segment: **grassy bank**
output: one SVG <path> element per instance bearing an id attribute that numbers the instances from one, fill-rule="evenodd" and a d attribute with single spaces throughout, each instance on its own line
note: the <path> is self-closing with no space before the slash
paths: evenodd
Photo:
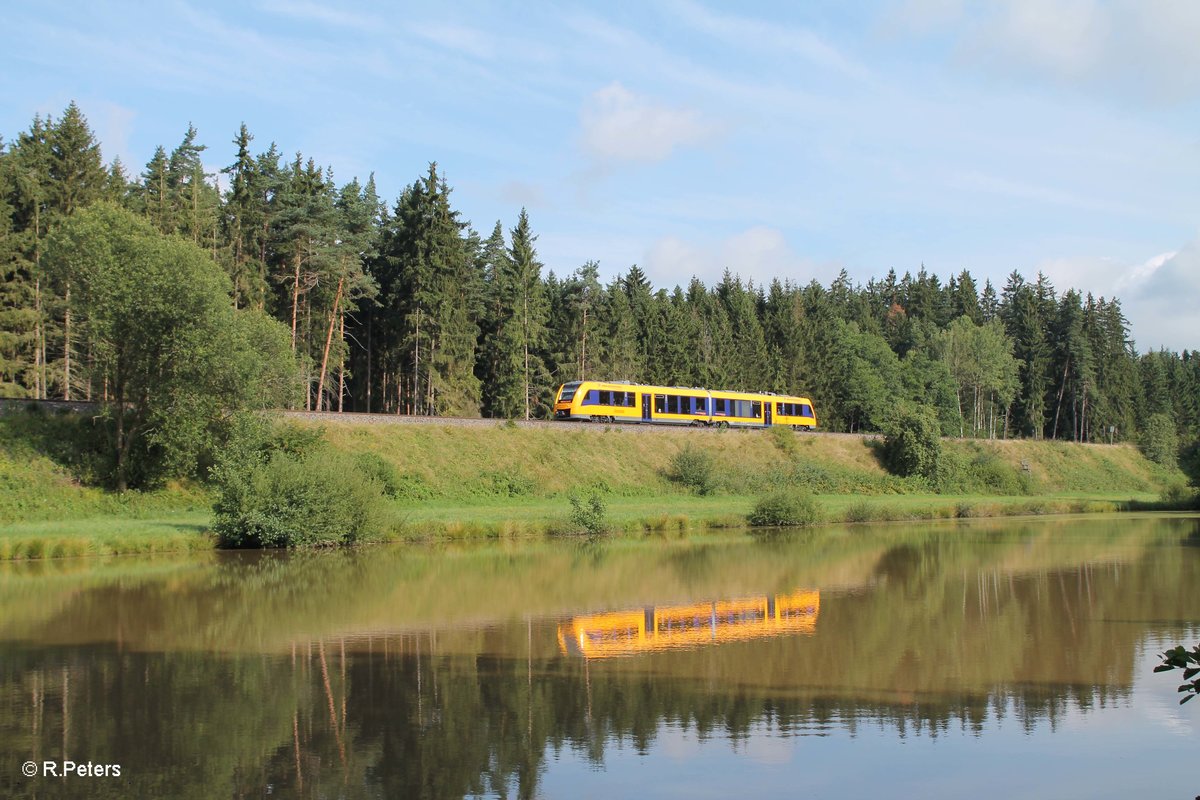
<path id="1" fill-rule="evenodd" d="M 944 447 L 953 466 L 954 486 L 939 493 L 921 479 L 891 476 L 879 463 L 877 441 L 855 437 L 801 434 L 785 431 L 636 430 L 619 426 L 533 430 L 492 422 L 473 427 L 347 423 L 325 424 L 322 435 L 339 451 L 376 454 L 394 469 L 395 497 L 389 503 L 391 536 L 398 539 L 499 537 L 579 532 L 570 515 L 569 495 L 580 492 L 603 497 L 607 528 L 628 534 L 661 533 L 743 525 L 758 496 L 779 489 L 810 491 L 817 501 L 817 522 L 858 522 L 1116 511 L 1151 505 L 1179 476 L 1150 463 L 1133 447 L 1021 441 L 991 442 L 946 441 Z M 64 439 L 66 417 L 23 414 L 0 417 L 0 559 L 212 548 L 209 533 L 211 493 L 202 486 L 180 485 L 118 495 L 82 485 Z M 703 497 L 681 485 L 676 474 L 680 453 L 698 454 L 708 473 Z"/>

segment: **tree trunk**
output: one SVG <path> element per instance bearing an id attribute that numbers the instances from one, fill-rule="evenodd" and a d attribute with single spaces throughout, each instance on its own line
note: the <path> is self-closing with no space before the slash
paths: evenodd
<path id="1" fill-rule="evenodd" d="M 528 293 L 526 290 L 523 300 L 524 311 L 523 322 L 524 379 L 524 392 L 525 410 L 524 419 L 530 420 L 530 383 L 529 350 L 529 320 Z"/>
<path id="2" fill-rule="evenodd" d="M 413 405 L 413 410 L 416 411 L 416 407 L 419 397 L 419 374 L 420 352 L 420 335 L 421 309 L 418 307 L 415 330 L 414 354 L 413 363 L 412 388 L 411 394 Z"/>
<path id="3" fill-rule="evenodd" d="M 335 295 L 335 301 L 331 312 L 323 354 L 316 397 L 316 410 L 321 410 L 323 403 L 323 391 L 335 321 L 338 315 L 341 294 L 344 283 L 344 275 L 339 281 Z"/>
<path id="4" fill-rule="evenodd" d="M 64 399 L 68 401 L 71 400 L 71 321 L 70 298 L 70 285 L 68 281 L 66 288 L 65 295 L 66 307 L 64 323 Z"/>
<path id="5" fill-rule="evenodd" d="M 292 350 L 295 354 L 297 347 L 297 321 L 299 290 L 300 271 L 301 259 L 297 252 L 294 265 L 294 277 L 292 297 L 291 329 L 292 339 Z"/>
<path id="6" fill-rule="evenodd" d="M 1065 391 L 1065 387 L 1070 361 L 1069 356 L 1064 365 L 1064 369 L 1056 404 L 1055 419 L 1052 431 L 1052 439 L 1057 439 L 1057 431 L 1060 415 L 1062 401 Z"/>
<path id="7" fill-rule="evenodd" d="M 367 325 L 366 368 L 366 411 L 369 413 L 373 412 L 372 399 L 372 371 L 373 349 L 372 342 L 373 320 L 374 314 L 368 310 Z M 382 393 L 386 398 L 386 389 Z"/>
<path id="8" fill-rule="evenodd" d="M 337 409 L 340 414 L 344 411 L 343 404 L 345 393 L 345 355 L 343 351 L 339 358 L 339 376 L 338 399 Z M 340 335 L 343 342 L 345 341 L 345 318 L 344 314 L 340 316 Z"/>
<path id="9" fill-rule="evenodd" d="M 580 380 L 588 380 L 588 307 L 586 302 L 583 306 L 583 343 L 580 349 Z"/>

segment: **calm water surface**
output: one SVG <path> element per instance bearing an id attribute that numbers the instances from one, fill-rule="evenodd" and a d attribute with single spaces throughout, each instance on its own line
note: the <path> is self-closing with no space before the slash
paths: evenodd
<path id="1" fill-rule="evenodd" d="M 597 797 L 1192 797 L 1199 793 L 1200 703 L 1177 706 L 1180 674 L 1153 674 L 1161 649 L 1200 638 L 1200 517 L 1113 517 L 839 529 L 772 538 L 737 535 L 692 541 L 570 542 L 307 554 L 231 553 L 189 558 L 78 560 L 0 565 L 0 797 Z M 119 765 L 116 776 L 24 777 L 23 763 Z"/>

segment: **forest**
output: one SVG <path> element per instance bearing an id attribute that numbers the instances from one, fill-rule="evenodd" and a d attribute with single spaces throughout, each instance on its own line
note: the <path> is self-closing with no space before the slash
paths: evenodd
<path id="1" fill-rule="evenodd" d="M 436 162 L 415 169 L 416 179 L 391 203 L 379 198 L 373 177 L 339 184 L 330 168 L 298 153 L 287 158 L 275 143 L 259 148 L 245 124 L 235 134 L 236 158 L 216 175 L 205 171 L 198 131 L 190 125 L 174 148 L 160 146 L 135 176 L 119 159 L 104 164 L 98 140 L 74 102 L 57 117 L 35 117 L 27 130 L 0 142 L 0 397 L 112 401 L 113 360 L 101 358 L 99 315 L 79 307 L 78 258 L 49 259 L 48 253 L 70 247 L 68 220 L 94 206 L 122 209 L 158 236 L 188 244 L 220 267 L 230 308 L 258 310 L 280 323 L 303 377 L 294 407 L 317 410 L 519 418 L 545 417 L 558 384 L 582 378 L 802 394 L 813 398 L 823 430 L 882 431 L 899 408 L 931 406 L 945 436 L 1042 438 L 1092 442 L 1136 441 L 1149 436 L 1173 449 L 1200 439 L 1200 351 L 1138 353 L 1119 300 L 1012 271 L 1002 286 L 977 282 L 967 269 L 943 279 L 921 267 L 856 284 L 844 271 L 828 286 L 781 275 L 764 285 L 741 280 L 734 262 L 713 287 L 693 278 L 687 286 L 654 287 L 636 264 L 604 283 L 597 262 L 548 267 L 539 260 L 534 223 L 525 209 L 481 232 L 455 210 L 448 175 Z"/>

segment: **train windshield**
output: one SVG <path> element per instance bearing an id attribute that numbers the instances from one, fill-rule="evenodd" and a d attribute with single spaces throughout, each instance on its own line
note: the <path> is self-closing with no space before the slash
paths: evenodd
<path id="1" fill-rule="evenodd" d="M 570 402 L 573 398 L 580 384 L 579 382 L 575 382 L 564 384 L 561 391 L 559 402 Z"/>

